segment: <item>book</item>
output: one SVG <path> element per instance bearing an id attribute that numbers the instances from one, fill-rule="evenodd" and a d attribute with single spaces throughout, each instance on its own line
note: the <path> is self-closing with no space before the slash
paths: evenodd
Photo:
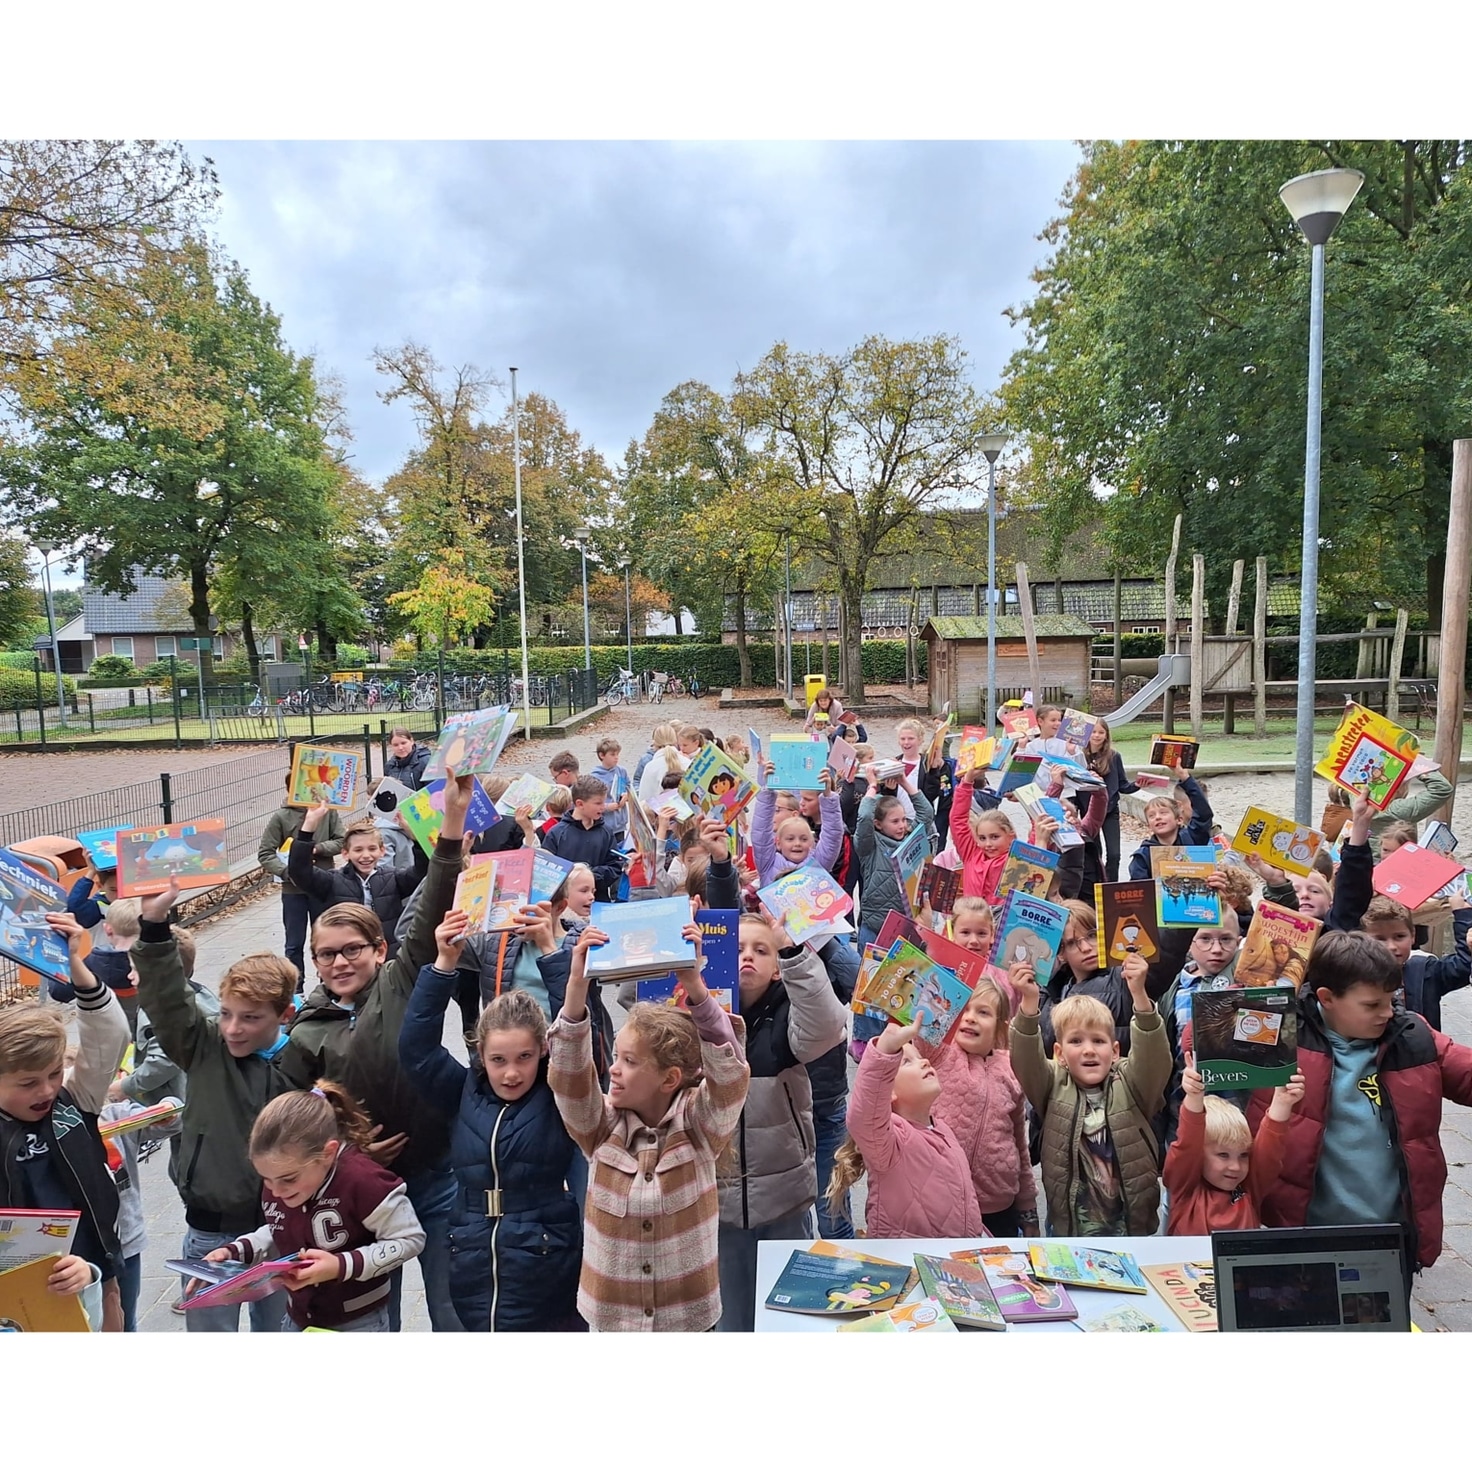
<path id="1" fill-rule="evenodd" d="M 758 896 L 773 916 L 780 920 L 794 944 L 803 944 L 812 939 L 847 932 L 852 928 L 842 918 L 853 910 L 853 900 L 828 871 L 808 862 L 758 890 Z"/>
<path id="2" fill-rule="evenodd" d="M 66 938 L 46 921 L 46 913 L 60 913 L 66 910 L 66 892 L 26 864 L 20 855 L 9 849 L 0 849 L 0 953 L 40 976 L 65 982 L 70 980 L 70 959 Z"/>
<path id="3" fill-rule="evenodd" d="M 1045 1281 L 1057 1282 L 1069 1287 L 1098 1289 L 1135 1294 L 1147 1294 L 1148 1287 L 1133 1254 L 1070 1245 L 1058 1239 L 1030 1243 L 1028 1250 L 1034 1273 Z"/>
<path id="4" fill-rule="evenodd" d="M 1376 893 L 1395 900 L 1414 911 L 1445 887 L 1461 878 L 1465 872 L 1464 866 L 1453 859 L 1423 846 L 1406 844 L 1382 859 L 1373 869 L 1372 886 Z"/>
<path id="5" fill-rule="evenodd" d="M 1005 706 L 998 712 L 998 720 L 1005 734 L 1025 741 L 1039 734 L 1040 729 L 1036 722 L 1034 709 L 1029 705 L 1018 708 Z"/>
<path id="6" fill-rule="evenodd" d="M 284 803 L 286 807 L 309 808 L 323 802 L 332 808 L 351 809 L 355 804 L 358 782 L 363 766 L 363 754 L 300 743 L 294 749 L 289 783 Z"/>
<path id="7" fill-rule="evenodd" d="M 656 861 L 659 841 L 655 827 L 645 806 L 635 793 L 631 797 L 626 810 L 628 836 L 635 852 L 643 856 L 646 862 L 651 884 Z"/>
<path id="8" fill-rule="evenodd" d="M 932 911 L 938 914 L 951 914 L 962 891 L 963 875 L 962 870 L 944 868 L 933 859 L 927 858 L 924 863 L 917 894 L 917 910 L 928 904 Z"/>
<path id="9" fill-rule="evenodd" d="M 529 804 L 532 810 L 530 815 L 533 820 L 543 816 L 546 800 L 555 790 L 557 785 L 528 773 L 523 773 L 512 781 L 495 804 L 498 812 L 504 816 L 514 816 L 518 807 Z"/>
<path id="10" fill-rule="evenodd" d="M 766 1308 L 795 1313 L 834 1315 L 872 1312 L 896 1306 L 909 1273 L 904 1264 L 800 1250 L 795 1250 L 765 1300 Z"/>
<path id="11" fill-rule="evenodd" d="M 116 844 L 117 828 L 106 828 L 77 833 L 76 838 L 86 852 L 88 859 L 99 873 L 115 870 L 117 866 Z"/>
<path id="12" fill-rule="evenodd" d="M 1390 804 L 1408 776 L 1420 749 L 1416 736 L 1365 707 L 1348 701 L 1341 722 L 1329 741 L 1328 748 L 1313 770 L 1331 783 L 1363 796 L 1373 807 L 1382 810 Z"/>
<path id="13" fill-rule="evenodd" d="M 0 1271 L 5 1271 L 43 1258 L 69 1255 L 81 1214 L 78 1210 L 7 1208 L 0 1209 Z"/>
<path id="14" fill-rule="evenodd" d="M 1120 881 L 1095 884 L 1095 909 L 1098 922 L 1096 935 L 1099 967 L 1106 968 L 1119 964 L 1132 955 L 1140 955 L 1149 963 L 1159 955 L 1160 936 L 1155 881 Z"/>
<path id="15" fill-rule="evenodd" d="M 1245 854 L 1256 854 L 1267 863 L 1288 873 L 1306 875 L 1311 872 L 1313 858 L 1328 842 L 1325 834 L 1318 830 L 1280 817 L 1260 807 L 1250 806 L 1245 813 L 1230 846 L 1235 851 Z"/>
<path id="16" fill-rule="evenodd" d="M 1069 753 L 1049 750 L 1045 755 L 1044 766 L 1039 769 L 1038 785 L 1046 789 L 1052 782 L 1055 774 L 1063 781 L 1065 793 L 1070 787 L 1076 788 L 1097 789 L 1107 786 L 1104 778 L 1078 758 Z M 1062 745 L 1056 739 L 1045 744 L 1050 748 Z"/>
<path id="17" fill-rule="evenodd" d="M 1217 990 L 1194 989 L 1191 994 L 1192 1044 L 1196 1064 L 1208 1091 L 1272 1088 L 1286 1083 L 1297 1069 L 1296 990 L 1292 985 L 1260 988 L 1235 987 Z"/>
<path id="18" fill-rule="evenodd" d="M 1033 783 L 1045 759 L 1041 756 L 1029 756 L 1018 748 L 1014 748 L 1008 755 L 1002 766 L 997 769 L 997 779 L 993 786 L 996 793 L 1003 797 L 1013 795 L 1020 789 Z"/>
<path id="19" fill-rule="evenodd" d="M 52 1254 L 0 1272 L 0 1331 L 21 1332 L 88 1332 L 91 1327 L 79 1296 L 53 1294 L 47 1287 L 47 1282 L 63 1254 Z"/>
<path id="20" fill-rule="evenodd" d="M 1086 751 L 1097 723 L 1091 714 L 1065 707 L 1055 737 L 1067 745 L 1082 751 Z"/>
<path id="21" fill-rule="evenodd" d="M 609 942 L 589 950 L 586 969 L 588 976 L 604 982 L 685 969 L 695 965 L 694 943 L 684 939 L 682 931 L 692 918 L 688 899 L 681 894 L 665 899 L 654 899 L 621 904 L 593 903 L 590 924 L 609 935 Z"/>
<path id="22" fill-rule="evenodd" d="M 533 862 L 530 898 L 529 903 L 534 904 L 550 901 L 575 866 L 574 862 L 560 857 L 539 848 L 533 851 Z"/>
<path id="23" fill-rule="evenodd" d="M 1034 821 L 1045 816 L 1053 820 L 1058 826 L 1052 837 L 1060 849 L 1081 846 L 1084 840 L 1074 825 L 1073 809 L 1065 804 L 1062 798 L 1048 796 L 1036 783 L 1028 783 L 1016 789 L 1013 795 Z"/>
<path id="24" fill-rule="evenodd" d="M 845 1258 L 851 1261 L 860 1262 L 883 1268 L 903 1267 L 887 1259 L 860 1251 L 854 1239 L 819 1239 L 813 1241 L 807 1249 L 810 1254 Z M 918 1273 L 912 1264 L 908 1270 L 898 1296 L 903 1301 L 919 1283 Z"/>
<path id="25" fill-rule="evenodd" d="M 990 734 L 983 725 L 964 725 L 962 730 L 955 758 L 958 779 L 976 769 L 984 769 L 990 762 L 996 746 L 996 738 Z"/>
<path id="26" fill-rule="evenodd" d="M 839 1325 L 838 1332 L 915 1332 L 932 1331 L 957 1332 L 956 1327 L 942 1304 L 936 1299 L 925 1297 L 915 1302 L 903 1303 L 892 1309 Z"/>
<path id="27" fill-rule="evenodd" d="M 1195 768 L 1200 744 L 1195 738 L 1172 734 L 1158 734 L 1153 736 L 1149 764 L 1171 768 L 1181 767 L 1189 770 Z"/>
<path id="28" fill-rule="evenodd" d="M 1158 920 L 1162 928 L 1196 928 L 1222 925 L 1222 900 L 1220 891 L 1210 887 L 1207 882 L 1216 869 L 1216 854 L 1212 845 L 1178 847 L 1179 857 L 1172 856 L 1160 862 L 1155 882 Z"/>
<path id="29" fill-rule="evenodd" d="M 918 1036 L 933 1047 L 943 1045 L 958 1023 L 973 988 L 907 940 L 896 941 L 883 964 L 874 970 L 862 998 L 856 989 L 856 1000 L 903 1025 L 908 1025 L 919 1011 L 924 1017 Z"/>
<path id="30" fill-rule="evenodd" d="M 1295 987 L 1303 981 L 1309 955 L 1321 929 L 1320 921 L 1265 900 L 1259 900 L 1256 912 L 1240 947 L 1234 969 L 1234 978 L 1241 986 L 1269 986 L 1280 982 Z"/>
<path id="31" fill-rule="evenodd" d="M 852 781 L 857 772 L 859 761 L 858 753 L 853 745 L 842 737 L 836 737 L 829 746 L 828 762 L 839 782 Z"/>
<path id="32" fill-rule="evenodd" d="M 696 912 L 695 921 L 701 928 L 705 963 L 701 978 L 714 1000 L 728 1013 L 739 1013 L 739 911 L 702 909 Z M 673 971 L 661 976 L 641 977 L 637 983 L 637 1000 L 665 1003 L 688 1008 L 683 986 Z"/>
<path id="33" fill-rule="evenodd" d="M 984 1272 L 1002 1317 L 1009 1323 L 1034 1323 L 1072 1320 L 1078 1318 L 1078 1309 L 1062 1285 L 1044 1282 L 1035 1275 L 1028 1254 L 1004 1245 L 995 1245 L 957 1251 L 951 1254 L 952 1258 L 974 1264 Z"/>
<path id="34" fill-rule="evenodd" d="M 743 768 L 712 743 L 707 742 L 692 759 L 683 774 L 678 791 L 692 807 L 707 815 L 717 812 L 729 823 L 750 803 L 755 793 L 755 787 Z"/>
<path id="35" fill-rule="evenodd" d="M 1081 1321 L 1079 1327 L 1087 1332 L 1164 1332 L 1162 1325 L 1138 1308 L 1128 1306 L 1090 1317 Z"/>
<path id="36" fill-rule="evenodd" d="M 905 763 L 897 759 L 880 759 L 871 764 L 875 783 L 880 784 L 901 778 L 904 774 L 905 768 Z"/>
<path id="37" fill-rule="evenodd" d="M 757 786 L 765 785 L 762 775 L 764 763 L 764 746 L 761 738 L 754 728 L 748 727 L 747 736 L 747 742 L 750 753 L 749 771 L 757 780 Z"/>
<path id="38" fill-rule="evenodd" d="M 165 1101 L 140 1110 L 124 1118 L 98 1123 L 98 1134 L 104 1141 L 119 1135 L 129 1133 L 166 1123 L 182 1115 L 183 1105 L 175 1102 Z"/>
<path id="39" fill-rule="evenodd" d="M 1217 1302 L 1213 1263 L 1209 1262 L 1188 1262 L 1172 1264 L 1142 1264 L 1142 1271 L 1150 1284 L 1186 1327 L 1192 1332 L 1214 1332 L 1218 1330 Z"/>
<path id="40" fill-rule="evenodd" d="M 519 720 L 519 713 L 501 705 L 453 716 L 448 719 L 425 767 L 423 776 L 426 780 L 468 773 L 484 775 L 492 771 Z"/>
<path id="41" fill-rule="evenodd" d="M 826 744 L 807 740 L 781 739 L 774 737 L 770 743 L 768 756 L 774 768 L 768 779 L 768 785 L 780 791 L 822 791 L 828 755 Z"/>
<path id="42" fill-rule="evenodd" d="M 496 870 L 489 854 L 463 868 L 457 878 L 452 907 L 465 913 L 467 917 L 467 933 L 483 933 L 486 929 L 495 890 Z"/>
<path id="43" fill-rule="evenodd" d="M 494 932 L 512 929 L 519 922 L 521 910 L 530 905 L 536 854 L 533 850 L 523 847 L 480 857 L 490 859 L 494 872 L 494 890 L 484 926 L 485 931 Z"/>
<path id="44" fill-rule="evenodd" d="M 230 880 L 230 869 L 226 850 L 226 823 L 222 818 L 205 818 L 194 822 L 170 824 L 156 828 L 121 830 L 117 835 L 118 870 L 117 893 L 122 898 L 164 893 L 173 879 L 181 890 L 205 889 Z"/>
<path id="45" fill-rule="evenodd" d="M 1446 856 L 1454 854 L 1460 842 L 1448 825 L 1438 820 L 1432 820 L 1426 824 L 1420 838 L 1420 846 Z"/>
<path id="46" fill-rule="evenodd" d="M 445 779 L 441 778 L 431 782 L 399 805 L 397 811 L 405 826 L 427 855 L 433 856 L 435 845 L 444 823 L 444 801 Z M 479 833 L 492 826 L 500 816 L 480 785 L 477 781 L 473 785 L 465 822 L 466 832 Z"/>
<path id="47" fill-rule="evenodd" d="M 998 894 L 1011 890 L 1041 898 L 1046 897 L 1052 885 L 1061 856 L 1058 851 L 1014 839 L 998 879 Z"/>
<path id="48" fill-rule="evenodd" d="M 946 743 L 954 728 L 950 712 L 950 702 L 946 702 L 940 712 L 934 729 L 927 745 L 925 761 L 927 768 L 933 763 L 938 763 L 944 754 Z"/>
<path id="49" fill-rule="evenodd" d="M 220 1281 L 211 1283 L 184 1298 L 183 1305 L 186 1312 L 200 1308 L 231 1307 L 260 1300 L 286 1288 L 300 1263 L 299 1254 L 294 1254 L 249 1266 L 237 1266 L 238 1270 Z M 179 1264 L 191 1261 L 185 1259 L 166 1262 L 165 1266 L 172 1271 L 185 1272 Z"/>
<path id="50" fill-rule="evenodd" d="M 1032 965 L 1039 986 L 1046 986 L 1053 971 L 1069 914 L 1061 905 L 1013 890 L 1002 896 L 1002 906 L 997 919 L 996 935 L 989 961 L 1005 975 L 1014 963 L 1025 961 Z"/>
<path id="51" fill-rule="evenodd" d="M 1134 780 L 1137 786 L 1152 789 L 1170 789 L 1174 784 L 1172 778 L 1162 774 L 1148 772 L 1141 770 L 1136 773 Z"/>
<path id="52" fill-rule="evenodd" d="M 976 1264 L 952 1258 L 915 1254 L 915 1264 L 924 1293 L 940 1302 L 947 1314 L 958 1327 L 1005 1330 L 1007 1325 L 991 1289 L 985 1272 Z"/>
<path id="53" fill-rule="evenodd" d="M 925 863 L 931 856 L 929 833 L 923 825 L 917 824 L 890 853 L 890 861 L 899 889 L 904 895 L 911 914 L 917 916 L 919 909 L 919 888 Z"/>

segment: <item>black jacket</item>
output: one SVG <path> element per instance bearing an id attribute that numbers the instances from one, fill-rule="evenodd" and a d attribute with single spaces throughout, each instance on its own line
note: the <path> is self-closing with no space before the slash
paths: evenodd
<path id="1" fill-rule="evenodd" d="M 431 755 L 429 748 L 417 742 L 408 756 L 404 759 L 390 753 L 384 765 L 383 776 L 394 779 L 412 790 L 416 790 L 425 784 L 423 774 Z"/>
<path id="2" fill-rule="evenodd" d="M 1468 937 L 1472 927 L 1472 908 L 1453 911 L 1455 946 L 1452 952 L 1441 958 L 1418 954 L 1410 955 L 1403 969 L 1403 985 L 1406 1009 L 1421 1015 L 1434 1030 L 1441 1031 L 1441 998 L 1448 992 L 1467 986 L 1472 978 L 1472 958 L 1468 949 Z"/>
<path id="3" fill-rule="evenodd" d="M 600 820 L 589 829 L 569 810 L 543 838 L 542 845 L 545 851 L 570 862 L 586 864 L 593 872 L 596 884 L 596 898 L 602 902 L 611 902 L 623 870 L 614 852 L 616 835 Z"/>
<path id="4" fill-rule="evenodd" d="M 363 884 L 352 865 L 326 870 L 313 867 L 311 848 L 305 841 L 293 842 L 288 858 L 288 878 L 298 889 L 327 905 L 342 903 L 364 904 Z M 368 877 L 368 889 L 371 896 L 370 907 L 378 917 L 389 945 L 389 958 L 397 955 L 398 943 L 395 932 L 405 900 L 419 885 L 420 877 L 414 868 L 401 869 L 375 869 Z"/>

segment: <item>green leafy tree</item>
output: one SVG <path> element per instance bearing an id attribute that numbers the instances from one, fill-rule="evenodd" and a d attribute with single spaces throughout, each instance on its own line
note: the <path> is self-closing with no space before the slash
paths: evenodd
<path id="1" fill-rule="evenodd" d="M 18 537 L 0 534 L 0 648 L 10 648 L 31 631 L 41 609 L 40 596 L 34 587 L 25 544 Z"/>

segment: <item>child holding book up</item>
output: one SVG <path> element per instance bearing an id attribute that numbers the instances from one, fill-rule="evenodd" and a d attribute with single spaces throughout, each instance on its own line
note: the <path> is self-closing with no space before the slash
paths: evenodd
<path id="1" fill-rule="evenodd" d="M 816 839 L 813 829 L 800 812 L 779 818 L 775 811 L 776 791 L 769 785 L 759 788 L 752 806 L 751 842 L 756 860 L 759 886 L 766 886 L 782 876 L 806 864 L 830 872 L 840 852 L 844 835 L 840 800 L 833 788 L 831 769 L 825 767 L 822 775 L 823 789 L 819 802 L 819 831 Z M 762 764 L 767 785 L 775 771 L 774 763 L 768 761 Z"/>
<path id="2" fill-rule="evenodd" d="M 999 903 L 998 883 L 1016 834 L 1008 818 L 996 807 L 977 813 L 973 812 L 973 786 L 970 774 L 957 786 L 949 817 L 949 832 L 957 854 L 962 862 L 964 895 L 981 897 L 992 905 Z"/>
<path id="3" fill-rule="evenodd" d="M 1203 791 L 1188 769 L 1177 766 L 1171 769 L 1178 785 L 1176 795 L 1152 797 L 1145 805 L 1145 822 L 1150 834 L 1132 855 L 1128 871 L 1130 879 L 1138 881 L 1151 879 L 1150 849 L 1159 846 L 1204 846 L 1212 843 L 1213 811 Z M 1180 805 L 1182 797 L 1189 803 L 1189 817 L 1183 817 Z"/>
<path id="4" fill-rule="evenodd" d="M 1472 906 L 1463 893 L 1454 893 L 1450 900 L 1454 935 L 1454 949 L 1440 959 L 1414 949 L 1415 924 L 1410 909 L 1388 896 L 1376 895 L 1363 915 L 1363 930 L 1386 946 L 1402 969 L 1402 987 L 1406 1009 L 1421 1015 L 1433 1029 L 1441 1029 L 1441 998 L 1448 992 L 1466 987 L 1472 979 L 1472 953 L 1469 949 L 1469 934 L 1472 930 Z"/>
<path id="5" fill-rule="evenodd" d="M 886 915 L 893 909 L 908 914 L 908 904 L 901 890 L 892 859 L 895 851 L 917 825 L 929 827 L 934 822 L 934 810 L 924 793 L 917 789 L 910 775 L 903 775 L 898 782 L 913 804 L 916 819 L 912 822 L 898 796 L 876 793 L 872 765 L 868 771 L 870 790 L 861 803 L 853 842 L 861 869 L 862 912 L 859 944 L 872 944 Z"/>

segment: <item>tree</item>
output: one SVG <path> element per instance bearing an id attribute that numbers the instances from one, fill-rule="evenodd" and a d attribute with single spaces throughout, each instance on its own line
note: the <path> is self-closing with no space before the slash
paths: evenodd
<path id="1" fill-rule="evenodd" d="M 467 555 L 457 547 L 444 550 L 438 561 L 425 569 L 415 588 L 390 595 L 390 602 L 402 609 L 422 638 L 446 647 L 476 627 L 489 623 L 493 619 L 496 588 L 479 581 L 467 572 Z"/>
<path id="2" fill-rule="evenodd" d="M 639 628 L 642 636 L 647 624 L 648 615 L 654 612 L 667 613 L 671 605 L 668 596 L 647 578 L 631 571 L 626 593 L 624 576 L 620 572 L 600 571 L 589 579 L 589 606 L 591 611 L 602 614 L 605 627 L 623 630 L 627 638 L 631 632 L 627 619 L 632 615 L 632 627 Z"/>
<path id="3" fill-rule="evenodd" d="M 941 507 L 985 484 L 986 466 L 977 443 L 996 417 L 965 378 L 965 354 L 956 339 L 944 336 L 895 343 L 874 335 L 839 357 L 794 352 L 779 342 L 754 370 L 737 376 L 732 404 L 738 417 L 763 433 L 774 485 L 788 493 L 786 534 L 833 567 L 840 608 L 843 689 L 851 701 L 862 701 L 862 599 L 872 561 L 882 553 L 903 550 L 915 540 L 921 511 Z"/>
<path id="4" fill-rule="evenodd" d="M 26 546 L 18 537 L 0 534 L 0 648 L 8 648 L 30 630 L 38 615 L 39 597 L 32 585 L 32 576 L 28 562 Z"/>
<path id="5" fill-rule="evenodd" d="M 1009 365 L 1003 393 L 1009 423 L 1024 433 L 1025 460 L 1015 484 L 1021 498 L 1043 506 L 1055 538 L 1096 523 L 1122 560 L 1159 566 L 1176 513 L 1184 514 L 1183 546 L 1209 549 L 1212 592 L 1221 593 L 1233 558 L 1268 554 L 1281 572 L 1298 568 L 1304 458 L 1309 271 L 1306 245 L 1276 194 L 1283 181 L 1305 171 L 1344 163 L 1366 172 L 1365 186 L 1328 251 L 1324 375 L 1321 575 L 1326 596 L 1387 596 L 1437 615 L 1453 437 L 1465 431 L 1472 405 L 1472 198 L 1462 142 L 1403 142 L 1150 142 L 1089 144 L 1058 218 L 1043 233 L 1052 255 L 1035 274 L 1037 294 L 1014 315 L 1027 337 Z"/>

